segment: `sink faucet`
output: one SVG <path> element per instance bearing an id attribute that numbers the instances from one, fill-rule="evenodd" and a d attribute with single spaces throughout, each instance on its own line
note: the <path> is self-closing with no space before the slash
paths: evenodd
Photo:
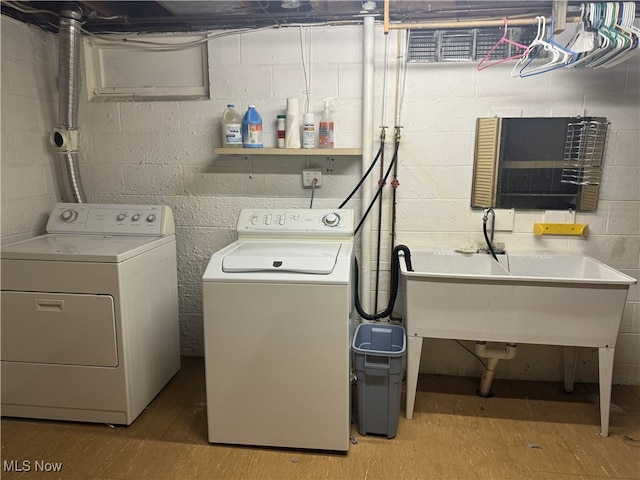
<path id="1" fill-rule="evenodd" d="M 493 208 L 485 208 L 482 219 L 483 223 L 483 231 L 486 243 L 486 246 L 478 248 L 478 253 L 490 253 L 497 261 L 496 253 L 505 253 L 504 244 L 500 243 L 494 245 L 495 217 L 495 212 Z M 488 233 L 487 223 L 489 222 L 489 216 L 491 219 L 490 225 Z"/>
<path id="2" fill-rule="evenodd" d="M 493 245 L 494 238 L 495 220 L 495 211 L 491 208 L 485 208 L 482 220 L 485 227 L 491 214 L 491 220 L 489 237 L 488 244 Z"/>

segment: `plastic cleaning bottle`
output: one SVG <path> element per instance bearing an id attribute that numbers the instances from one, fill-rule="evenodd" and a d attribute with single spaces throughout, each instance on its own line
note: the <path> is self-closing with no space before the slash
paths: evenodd
<path id="1" fill-rule="evenodd" d="M 319 148 L 334 148 L 334 123 L 329 110 L 334 103 L 334 98 L 324 98 L 324 109 L 319 124 Z"/>
<path id="2" fill-rule="evenodd" d="M 263 148 L 262 127 L 262 119 L 254 105 L 250 105 L 242 120 L 242 132 L 243 146 L 246 148 Z"/>
<path id="3" fill-rule="evenodd" d="M 286 114 L 278 114 L 277 117 L 277 148 L 285 148 L 286 130 Z"/>
<path id="4" fill-rule="evenodd" d="M 315 132 L 314 113 L 303 113 L 303 138 L 302 147 L 308 149 L 315 148 Z"/>
<path id="5" fill-rule="evenodd" d="M 222 118 L 222 147 L 243 147 L 242 133 L 241 131 L 242 123 L 242 118 L 239 112 L 235 110 L 235 104 L 228 104 L 226 109 L 224 110 Z"/>

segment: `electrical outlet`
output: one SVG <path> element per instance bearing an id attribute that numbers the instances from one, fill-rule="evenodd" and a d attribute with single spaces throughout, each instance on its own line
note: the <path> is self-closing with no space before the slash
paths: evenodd
<path id="1" fill-rule="evenodd" d="M 303 187 L 313 187 L 313 180 L 316 179 L 317 181 L 315 185 L 317 187 L 322 185 L 322 173 L 320 169 L 305 169 L 302 173 Z"/>

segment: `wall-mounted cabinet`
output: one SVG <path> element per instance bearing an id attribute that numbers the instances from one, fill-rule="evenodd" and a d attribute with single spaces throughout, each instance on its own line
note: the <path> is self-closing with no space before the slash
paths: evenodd
<path id="1" fill-rule="evenodd" d="M 344 156 L 362 156 L 362 149 L 356 148 L 310 149 L 305 149 L 299 148 L 295 149 L 277 148 L 238 148 L 218 147 L 213 149 L 213 153 L 219 155 L 241 155 L 245 156 L 254 155 L 294 156 L 323 156 L 327 157 Z"/>

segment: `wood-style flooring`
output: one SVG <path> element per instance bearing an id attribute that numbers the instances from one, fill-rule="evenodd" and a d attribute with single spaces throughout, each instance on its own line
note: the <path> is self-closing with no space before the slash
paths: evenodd
<path id="1" fill-rule="evenodd" d="M 599 411 L 596 385 L 577 384 L 575 393 L 564 394 L 560 383 L 495 380 L 493 387 L 495 397 L 488 399 L 474 395 L 479 379 L 471 378 L 425 375 L 420 378 L 413 420 L 405 420 L 402 406 L 396 439 L 359 435 L 355 424 L 351 429 L 356 440 L 347 455 L 277 449 L 211 445 L 207 441 L 203 358 L 183 358 L 181 371 L 130 427 L 96 424 L 5 418 L 1 421 L 2 479 L 93 480 L 104 479 L 151 480 L 226 479 L 544 479 L 553 480 L 606 479 L 640 479 L 640 387 L 613 386 L 610 437 L 599 436 Z"/>

